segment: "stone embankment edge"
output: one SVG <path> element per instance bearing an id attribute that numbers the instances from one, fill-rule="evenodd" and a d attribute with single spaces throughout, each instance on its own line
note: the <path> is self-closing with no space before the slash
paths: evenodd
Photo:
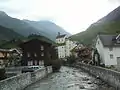
<path id="1" fill-rule="evenodd" d="M 45 77 L 49 74 L 52 73 L 52 68 L 50 65 L 49 67 L 41 69 L 31 73 L 30 72 L 21 74 L 16 76 L 11 77 L 4 80 L 0 81 L 0 90 L 22 90 L 26 87 L 33 83 L 34 83 L 39 80 Z"/>
<path id="2" fill-rule="evenodd" d="M 75 66 L 78 68 L 80 68 L 84 70 L 85 71 L 86 71 L 91 74 L 97 77 L 98 77 L 109 84 L 110 85 L 116 88 L 116 90 L 120 90 L 120 72 L 108 69 L 96 66 L 88 65 L 80 63 L 79 64 Z"/>

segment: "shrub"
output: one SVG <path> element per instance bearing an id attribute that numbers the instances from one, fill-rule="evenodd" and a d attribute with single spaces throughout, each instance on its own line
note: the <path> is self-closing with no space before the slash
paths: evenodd
<path id="1" fill-rule="evenodd" d="M 67 62 L 65 63 L 69 64 L 73 64 L 77 61 L 76 60 L 75 56 L 71 55 L 73 56 L 67 57 Z"/>
<path id="2" fill-rule="evenodd" d="M 52 66 L 53 72 L 58 72 L 60 70 L 61 66 L 61 60 L 53 60 L 52 62 Z"/>
<path id="3" fill-rule="evenodd" d="M 0 80 L 2 80 L 6 78 L 5 69 L 6 68 L 1 68 L 0 71 Z"/>

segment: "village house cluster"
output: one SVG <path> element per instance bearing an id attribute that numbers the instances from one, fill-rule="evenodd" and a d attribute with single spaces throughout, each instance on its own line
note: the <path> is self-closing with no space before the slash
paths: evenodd
<path id="1" fill-rule="evenodd" d="M 66 60 L 66 58 L 71 56 L 74 55 L 77 59 L 78 57 L 81 62 L 91 63 L 92 61 L 92 64 L 100 66 L 100 65 L 105 66 L 110 66 L 112 65 L 118 68 L 120 65 L 120 52 L 119 54 L 120 48 L 120 34 L 118 35 L 102 34 L 98 34 L 96 38 L 92 48 L 85 46 L 81 44 L 76 41 L 71 40 L 66 34 L 62 34 L 58 33 L 58 34 L 56 37 L 56 44 L 53 44 L 49 42 L 45 41 L 42 40 L 38 38 L 34 38 L 29 40 L 25 40 L 20 43 L 17 48 L 9 49 L 0 49 L 0 67 L 13 66 L 17 65 L 18 66 L 30 66 L 34 65 L 47 66 L 51 64 L 50 61 L 59 58 L 57 59 L 62 59 Z"/>
<path id="2" fill-rule="evenodd" d="M 55 60 L 57 57 L 57 51 L 55 47 L 56 47 L 55 45 L 49 42 L 45 41 L 42 40 L 38 38 L 34 38 L 34 39 L 27 40 L 23 40 L 20 44 L 18 44 L 16 48 L 10 49 L 0 49 L 0 66 L 1 68 L 13 66 L 13 67 L 16 66 L 32 66 L 34 65 L 47 66 L 51 64 L 51 60 Z"/>
<path id="3" fill-rule="evenodd" d="M 92 47 L 88 47 L 81 44 L 75 41 L 70 40 L 68 36 L 67 38 L 67 35 L 63 34 L 62 36 L 59 32 L 56 38 L 57 47 L 58 51 L 58 58 L 61 59 L 65 59 L 67 57 L 71 57 L 69 56 L 74 55 L 77 59 L 78 57 L 80 62 L 84 62 L 88 64 L 90 63 L 91 64 L 100 66 L 109 67 L 113 66 L 114 67 L 117 69 L 119 69 L 120 63 L 120 34 L 115 35 L 117 34 L 112 35 L 108 34 L 98 34 L 96 38 L 95 39 L 95 43 L 94 41 Z"/>
<path id="4" fill-rule="evenodd" d="M 58 58 L 60 59 L 64 59 L 71 56 L 72 55 L 71 50 L 77 46 L 78 42 L 70 40 L 68 36 L 66 34 L 62 34 L 62 36 L 59 32 L 56 38 L 56 41 L 58 53 Z"/>
<path id="5" fill-rule="evenodd" d="M 85 46 L 79 42 L 77 41 L 72 40 L 65 34 L 61 34 L 59 32 L 56 38 L 57 47 L 58 53 L 58 58 L 60 59 L 67 60 L 67 58 L 73 58 L 75 62 L 77 59 L 77 62 L 85 62 L 86 63 L 91 62 L 92 57 L 91 54 L 91 49 Z"/>

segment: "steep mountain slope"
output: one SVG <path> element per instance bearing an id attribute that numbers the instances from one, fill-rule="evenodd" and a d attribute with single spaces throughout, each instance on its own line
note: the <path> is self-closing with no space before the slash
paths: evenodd
<path id="1" fill-rule="evenodd" d="M 49 42 L 50 43 L 55 44 L 54 39 L 55 41 L 56 34 L 57 36 L 58 32 L 60 32 L 68 34 L 70 33 L 68 33 L 60 27 L 53 23 L 49 21 L 37 21 L 39 22 L 31 21 L 25 21 L 14 18 L 13 18 L 9 16 L 4 12 L 0 11 L 0 48 L 12 48 L 17 47 L 18 42 L 19 43 L 21 43 L 22 40 L 28 40 L 32 35 L 32 38 L 38 38 L 42 40 L 43 41 Z"/>
<path id="2" fill-rule="evenodd" d="M 111 12 L 106 16 L 99 20 L 95 23 L 90 26 L 87 30 L 80 33 L 76 34 L 70 37 L 74 40 L 77 40 L 87 45 L 92 44 L 93 41 L 97 34 L 102 33 L 112 34 L 110 33 L 114 34 L 115 33 L 120 33 L 120 7 L 117 8 Z"/>
<path id="3" fill-rule="evenodd" d="M 61 28 L 55 24 L 51 22 L 47 21 L 41 21 L 37 22 L 33 21 L 27 21 L 29 20 L 25 21 L 21 20 L 14 18 L 13 18 L 9 16 L 4 12 L 0 11 L 0 25 L 14 30 L 16 32 L 24 36 L 29 36 L 31 34 L 35 34 L 39 35 L 44 36 L 52 40 L 55 40 L 55 38 L 58 32 L 68 33 L 66 32 Z"/>
<path id="4" fill-rule="evenodd" d="M 23 38 L 23 36 L 19 34 L 8 28 L 6 28 L 2 26 L 0 26 L 0 41 L 8 41 L 9 40 L 16 39 Z M 0 43 L 1 43 L 2 42 L 0 42 Z"/>
<path id="5" fill-rule="evenodd" d="M 18 47 L 18 45 L 24 42 L 34 39 L 39 39 L 39 40 L 47 42 L 53 44 L 51 45 L 56 45 L 55 42 L 43 36 L 38 35 L 34 34 L 29 35 L 28 37 L 26 37 L 19 39 L 14 39 L 7 41 L 2 42 L 4 43 L 0 43 L 0 48 L 9 48 L 7 49 L 12 48 Z"/>
<path id="6" fill-rule="evenodd" d="M 39 32 L 42 32 L 44 36 L 51 38 L 53 40 L 55 40 L 56 35 L 57 37 L 58 32 L 60 32 L 62 34 L 67 34 L 69 37 L 70 33 L 67 32 L 63 29 L 54 23 L 50 21 L 44 21 L 46 20 L 42 21 L 35 21 L 23 20 L 35 28 L 39 30 L 41 31 Z"/>
<path id="7" fill-rule="evenodd" d="M 14 18 L 13 18 L 9 16 L 4 12 L 0 12 L 0 25 L 5 27 L 13 29 L 14 31 L 24 36 L 28 36 L 30 34 L 34 33 L 35 34 L 39 34 L 38 30 L 35 29 L 26 23 L 18 19 Z"/>

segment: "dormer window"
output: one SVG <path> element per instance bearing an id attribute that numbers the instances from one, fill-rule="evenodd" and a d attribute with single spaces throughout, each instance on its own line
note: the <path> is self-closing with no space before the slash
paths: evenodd
<path id="1" fill-rule="evenodd" d="M 120 39 L 117 39 L 117 43 L 120 44 Z"/>
<path id="2" fill-rule="evenodd" d="M 98 43 L 99 45 L 99 40 Z"/>
<path id="3" fill-rule="evenodd" d="M 44 50 L 44 46 L 41 45 L 41 50 Z"/>
<path id="4" fill-rule="evenodd" d="M 114 39 L 116 39 L 116 43 L 120 44 L 120 34 Z"/>
<path id="5" fill-rule="evenodd" d="M 109 51 L 113 51 L 113 47 L 109 47 Z"/>

